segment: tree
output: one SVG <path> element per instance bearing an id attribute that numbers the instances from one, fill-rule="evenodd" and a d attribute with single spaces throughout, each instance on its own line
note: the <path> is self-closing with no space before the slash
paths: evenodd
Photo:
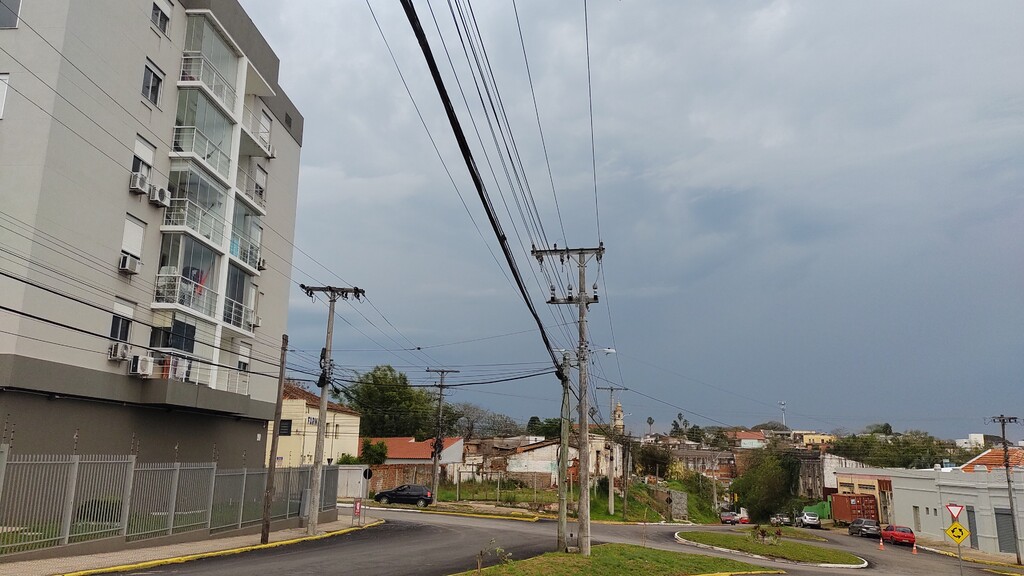
<path id="1" fill-rule="evenodd" d="M 784 431 L 789 431 L 790 429 L 785 425 L 777 421 L 771 420 L 751 427 L 752 430 L 761 430 Z"/>
<path id="2" fill-rule="evenodd" d="M 676 419 L 672 422 L 671 427 L 670 436 L 677 437 L 686 437 L 688 426 L 689 428 L 689 422 L 684 418 L 682 413 L 678 413 Z"/>
<path id="3" fill-rule="evenodd" d="M 638 469 L 642 474 L 659 475 L 664 475 L 668 473 L 672 459 L 670 451 L 667 447 L 650 444 L 643 444 L 634 453 L 634 460 Z"/>
<path id="4" fill-rule="evenodd" d="M 561 418 L 546 418 L 536 427 L 532 434 L 541 435 L 548 439 L 560 437 L 561 429 Z"/>
<path id="5" fill-rule="evenodd" d="M 865 429 L 865 434 L 880 434 L 884 435 L 889 436 L 893 435 L 893 429 L 891 425 L 887 423 L 877 423 L 869 425 Z"/>
<path id="6" fill-rule="evenodd" d="M 692 425 L 688 430 L 686 434 L 686 438 L 692 442 L 703 443 L 705 439 L 703 429 L 698 425 Z"/>
<path id="7" fill-rule="evenodd" d="M 523 428 L 512 418 L 507 415 L 489 412 L 484 418 L 481 424 L 481 434 L 487 436 L 516 436 L 523 433 Z"/>
<path id="8" fill-rule="evenodd" d="M 531 416 L 527 424 L 526 430 L 528 434 L 538 434 L 537 430 L 541 425 L 541 419 L 537 416 Z"/>
<path id="9" fill-rule="evenodd" d="M 424 390 L 411 387 L 405 374 L 396 371 L 392 366 L 376 366 L 371 372 L 358 375 L 356 383 L 341 391 L 341 395 L 348 405 L 360 413 L 360 436 L 371 437 L 413 436 L 421 440 L 436 435 L 436 396 Z M 451 420 L 453 413 L 449 410 L 446 420 Z"/>
<path id="10" fill-rule="evenodd" d="M 647 423 L 649 427 L 649 434 L 653 434 L 653 425 L 655 421 L 654 418 L 649 416 L 647 419 Z"/>
<path id="11" fill-rule="evenodd" d="M 470 403 L 457 403 L 452 408 L 459 413 L 459 417 L 455 425 L 455 434 L 463 438 L 467 439 L 477 438 L 479 434 L 479 428 L 484 419 L 490 412 L 486 409 Z"/>
<path id="12" fill-rule="evenodd" d="M 385 463 L 387 458 L 387 445 L 383 441 L 372 444 L 369 438 L 363 439 L 362 452 L 359 459 L 361 463 L 369 465 L 380 465 Z"/>
<path id="13" fill-rule="evenodd" d="M 753 452 L 751 465 L 747 472 L 732 482 L 731 489 L 737 496 L 740 505 L 746 508 L 752 520 L 763 522 L 767 520 L 771 514 L 785 509 L 794 497 L 798 488 L 800 463 L 794 456 L 785 453 L 764 450 Z"/>

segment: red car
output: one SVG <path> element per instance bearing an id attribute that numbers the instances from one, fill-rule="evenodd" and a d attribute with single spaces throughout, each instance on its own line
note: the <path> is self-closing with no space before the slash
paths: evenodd
<path id="1" fill-rule="evenodd" d="M 883 541 L 887 541 L 893 544 L 902 543 L 912 545 L 916 544 L 916 538 L 914 533 L 911 528 L 905 526 L 889 525 L 884 528 L 881 533 L 881 537 Z"/>

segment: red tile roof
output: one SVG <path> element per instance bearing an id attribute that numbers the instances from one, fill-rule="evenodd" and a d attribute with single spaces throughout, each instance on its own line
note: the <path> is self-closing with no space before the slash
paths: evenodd
<path id="1" fill-rule="evenodd" d="M 432 458 L 432 439 L 417 442 L 414 437 L 390 437 L 388 438 L 368 438 L 372 444 L 383 442 L 387 445 L 387 459 L 415 459 L 428 460 Z M 444 438 L 443 444 L 445 449 L 449 448 L 458 442 L 463 439 L 456 437 Z M 359 450 L 361 455 L 362 443 L 367 438 L 360 438 L 360 443 Z"/>
<path id="2" fill-rule="evenodd" d="M 975 472 L 975 465 L 985 465 L 990 472 L 995 468 L 1004 468 L 1004 456 L 1002 448 L 993 448 L 986 451 L 963 465 L 961 469 L 966 472 Z M 1008 451 L 1010 467 L 1024 467 L 1024 449 L 1014 447 L 1010 447 Z"/>
<path id="3" fill-rule="evenodd" d="M 297 384 L 285 382 L 283 392 L 283 400 L 304 400 L 307 406 L 319 408 L 320 397 L 318 393 L 314 393 Z M 347 407 L 337 403 L 328 401 L 328 409 L 337 412 L 358 416 L 359 413 Z"/>
<path id="4" fill-rule="evenodd" d="M 726 432 L 726 436 L 739 440 L 757 440 L 764 441 L 766 436 L 760 431 L 748 431 L 739 430 Z"/>

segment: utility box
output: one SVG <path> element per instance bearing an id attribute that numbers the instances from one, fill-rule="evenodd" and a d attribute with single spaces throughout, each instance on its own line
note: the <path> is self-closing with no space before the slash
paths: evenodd
<path id="1" fill-rule="evenodd" d="M 877 502 L 875 496 L 868 494 L 834 494 L 829 497 L 831 505 L 832 516 L 836 526 L 848 525 L 854 520 L 858 518 L 872 519 L 877 521 L 879 517 Z"/>

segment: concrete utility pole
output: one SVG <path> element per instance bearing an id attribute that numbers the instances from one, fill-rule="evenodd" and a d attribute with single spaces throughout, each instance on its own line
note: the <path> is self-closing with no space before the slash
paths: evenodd
<path id="1" fill-rule="evenodd" d="M 279 446 L 279 431 L 282 412 L 283 396 L 283 389 L 285 378 L 288 337 L 286 333 L 282 337 L 277 397 L 274 420 L 272 429 L 273 433 L 269 458 L 262 514 L 261 539 L 261 545 L 269 542 L 271 507 L 273 497 L 277 455 Z"/>
<path id="2" fill-rule="evenodd" d="M 597 286 L 595 282 L 592 296 L 587 292 L 586 273 L 586 264 L 588 256 L 593 256 L 600 262 L 605 249 L 602 241 L 597 248 L 588 248 L 580 249 L 558 248 L 539 250 L 534 248 L 530 252 L 542 263 L 545 256 L 558 256 L 562 264 L 576 255 L 579 275 L 578 295 L 574 297 L 572 286 L 567 287 L 567 297 L 558 297 L 552 284 L 549 304 L 578 305 L 578 326 L 579 330 L 577 358 L 579 365 L 579 444 L 580 496 L 578 508 L 579 532 L 579 545 L 581 554 L 588 557 L 591 553 L 589 475 L 589 412 L 587 402 L 587 357 L 588 351 L 586 314 L 589 304 L 598 302 Z"/>
<path id="3" fill-rule="evenodd" d="M 613 451 L 612 446 L 616 444 L 611 435 L 614 431 L 614 426 L 609 432 L 608 440 L 607 459 L 608 468 L 607 469 L 608 491 L 608 511 L 609 515 L 614 515 L 614 485 L 613 462 Z M 622 387 L 617 387 L 613 385 L 606 387 L 597 387 L 597 390 L 608 390 L 610 397 L 610 405 L 609 419 L 611 419 L 611 415 L 614 411 L 614 391 L 619 390 L 628 390 L 628 388 Z"/>
<path id="4" fill-rule="evenodd" d="M 1016 423 L 1019 418 L 1001 415 L 990 418 L 990 421 L 1000 423 L 1003 449 L 1004 463 L 1009 501 L 1012 529 L 1015 546 L 1016 558 L 1016 563 L 1021 566 L 1021 558 L 1020 547 L 1015 509 L 1012 479 L 1012 469 L 1010 465 L 1009 457 L 1008 442 L 1006 436 L 1006 423 Z"/>
<path id="5" fill-rule="evenodd" d="M 558 469 L 558 505 L 557 551 L 564 553 L 567 549 L 567 507 L 568 493 L 567 478 L 569 443 L 570 406 L 569 393 L 569 352 L 565 351 L 562 358 L 562 366 L 559 374 L 562 386 L 562 397 L 560 431 L 560 443 Z"/>
<path id="6" fill-rule="evenodd" d="M 350 288 L 341 288 L 329 286 L 311 287 L 299 284 L 301 288 L 311 299 L 316 292 L 324 292 L 328 294 L 329 302 L 329 312 L 325 347 L 321 357 L 321 375 L 317 384 L 321 388 L 315 450 L 310 489 L 309 513 L 307 525 L 307 534 L 316 535 L 321 497 L 321 488 L 326 422 L 328 387 L 330 383 L 332 370 L 331 359 L 331 352 L 335 311 L 335 303 L 339 297 L 346 299 L 351 293 L 357 300 L 366 292 L 356 287 Z"/>
<path id="7" fill-rule="evenodd" d="M 443 449 L 443 444 L 444 436 L 442 426 L 442 416 L 444 379 L 447 373 L 456 373 L 460 372 L 459 370 L 445 369 L 432 369 L 428 368 L 425 372 L 432 373 L 440 373 L 440 380 L 438 386 L 437 423 L 435 438 L 432 451 L 433 455 L 432 487 L 434 500 L 438 502 L 438 494 L 440 471 L 440 456 Z"/>

